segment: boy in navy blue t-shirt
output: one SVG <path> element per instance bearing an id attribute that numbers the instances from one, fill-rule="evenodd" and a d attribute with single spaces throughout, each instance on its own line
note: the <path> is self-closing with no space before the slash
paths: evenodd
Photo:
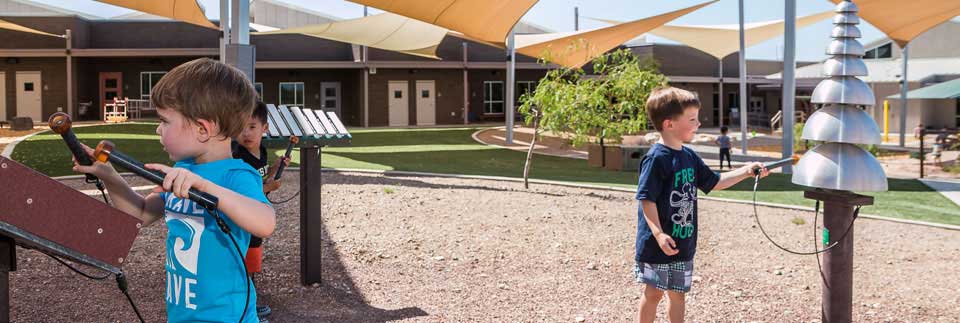
<path id="1" fill-rule="evenodd" d="M 667 87 L 654 89 L 646 103 L 647 115 L 661 135 L 660 141 L 651 147 L 641 163 L 638 188 L 636 198 L 640 201 L 634 275 L 637 282 L 646 284 L 640 305 L 639 322 L 654 322 L 657 306 L 665 291 L 669 299 L 667 310 L 670 322 L 683 322 L 685 306 L 685 293 L 690 290 L 693 270 L 693 259 L 696 250 L 697 226 L 697 188 L 705 193 L 726 188 L 752 176 L 754 169 L 761 168 L 761 176 L 767 176 L 768 172 L 761 163 L 750 163 L 736 170 L 719 175 L 711 170 L 694 151 L 681 145 L 692 140 L 700 124 L 698 120 L 700 103 L 693 93 L 680 89 Z"/>

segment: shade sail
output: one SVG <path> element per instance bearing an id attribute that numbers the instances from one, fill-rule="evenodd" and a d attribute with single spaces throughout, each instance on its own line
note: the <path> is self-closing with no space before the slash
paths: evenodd
<path id="1" fill-rule="evenodd" d="M 437 58 L 435 54 L 437 48 L 447 33 L 447 29 L 388 12 L 360 18 L 323 24 L 298 27 L 266 32 L 252 33 L 258 35 L 283 34 L 301 34 L 319 38 L 393 51 L 401 52 L 422 57 Z"/>
<path id="2" fill-rule="evenodd" d="M 514 26 L 527 11 L 535 4 L 538 0 L 349 0 L 354 2 L 397 14 L 458 32 L 474 39 L 493 44 L 503 45 L 507 36 Z"/>
<path id="3" fill-rule="evenodd" d="M 680 17 L 717 1 L 717 0 L 706 2 L 686 8 L 643 19 L 617 24 L 613 26 L 585 31 L 530 35 L 516 35 L 517 52 L 532 57 L 545 58 L 554 63 L 573 68 L 580 67 L 597 57 L 618 46 L 640 35 Z"/>
<path id="4" fill-rule="evenodd" d="M 960 1 L 952 0 L 912 0 L 908 1 L 898 0 L 858 0 L 854 2 L 859 9 L 859 16 L 886 34 L 902 48 L 910 41 L 924 32 L 960 14 Z M 843 0 L 830 0 L 834 3 L 839 3 Z"/>
<path id="5" fill-rule="evenodd" d="M 198 4 L 196 0 L 95 0 L 97 1 L 129 9 L 177 20 L 196 25 L 213 29 L 220 29 L 208 20 L 203 11 Z"/>
<path id="6" fill-rule="evenodd" d="M 33 29 L 16 24 L 4 20 L 0 20 L 0 29 L 3 29 L 17 31 L 49 36 L 56 37 L 63 37 L 60 35 L 56 35 Z"/>
<path id="7" fill-rule="evenodd" d="M 698 49 L 718 58 L 722 58 L 739 50 L 739 25 L 664 25 L 650 31 L 649 33 L 665 38 L 673 40 Z M 783 34 L 784 28 L 783 20 L 746 24 L 744 28 L 745 47 L 749 47 L 779 36 Z M 831 11 L 820 13 L 798 18 L 797 23 L 798 28 L 806 26 L 830 18 L 835 14 Z M 594 18 L 589 18 L 600 21 L 613 24 L 620 22 L 614 20 Z"/>
<path id="8" fill-rule="evenodd" d="M 907 99 L 953 99 L 960 98 L 960 79 L 956 79 L 954 80 L 940 83 L 917 89 L 907 92 Z M 887 96 L 888 99 L 900 99 L 900 94 L 898 93 L 893 95 Z"/>

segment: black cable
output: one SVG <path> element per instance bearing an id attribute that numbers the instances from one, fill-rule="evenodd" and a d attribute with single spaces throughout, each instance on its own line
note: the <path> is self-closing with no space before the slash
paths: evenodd
<path id="1" fill-rule="evenodd" d="M 234 246 L 240 261 L 243 266 L 243 275 L 247 278 L 245 279 L 246 285 L 246 297 L 243 311 L 239 320 L 242 323 L 248 308 L 250 296 L 250 277 L 247 273 L 247 266 L 244 260 L 244 258 L 238 244 L 230 232 L 231 231 L 222 217 L 219 211 L 215 209 L 207 209 L 215 219 L 219 228 L 229 237 Z"/>
<path id="2" fill-rule="evenodd" d="M 105 204 L 110 205 L 102 180 L 101 181 L 98 177 L 97 179 L 91 182 L 92 181 L 87 180 L 87 183 L 94 183 L 100 192 Z"/>
<path id="3" fill-rule="evenodd" d="M 273 204 L 281 204 L 286 203 L 297 197 L 300 193 L 299 189 L 298 192 L 293 195 L 290 197 L 282 201 L 277 202 L 277 201 L 271 200 L 270 201 L 268 197 L 268 201 L 272 203 Z"/>
<path id="4" fill-rule="evenodd" d="M 41 252 L 44 254 L 52 258 L 73 271 L 78 274 L 92 280 L 103 280 L 110 277 L 112 273 L 107 273 L 106 275 L 101 277 L 93 276 L 82 271 L 74 267 L 68 263 L 64 261 L 58 257 L 47 253 Z"/>
<path id="5" fill-rule="evenodd" d="M 789 253 L 799 255 L 816 255 L 827 251 L 837 246 L 842 241 L 851 230 L 853 226 L 853 223 L 857 217 L 859 212 L 860 206 L 856 207 L 852 218 L 844 234 L 831 245 L 821 250 L 817 250 L 812 252 L 799 252 L 787 249 L 774 241 L 765 231 L 761 223 L 760 224 L 757 208 L 757 189 L 760 177 L 759 175 L 755 177 L 755 181 L 753 191 L 753 203 L 754 213 L 757 224 L 761 231 L 768 241 L 770 241 L 773 245 L 782 250 Z M 815 213 L 819 212 L 819 203 L 817 203 Z M 815 228 L 816 224 L 814 224 Z"/>
<path id="6" fill-rule="evenodd" d="M 127 299 L 141 323 L 145 323 L 145 322 L 142 316 L 129 293 L 128 292 L 128 285 L 124 275 L 121 270 L 121 272 L 116 274 L 116 280 L 120 289 Z"/>

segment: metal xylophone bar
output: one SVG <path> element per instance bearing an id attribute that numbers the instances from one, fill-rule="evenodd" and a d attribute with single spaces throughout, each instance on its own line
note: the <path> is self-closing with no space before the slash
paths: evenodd
<path id="1" fill-rule="evenodd" d="M 295 107 L 289 107 L 285 105 L 276 106 L 272 104 L 267 104 L 269 129 L 264 136 L 264 144 L 270 147 L 276 147 L 285 146 L 290 136 L 296 136 L 300 138 L 299 147 L 322 146 L 337 146 L 348 145 L 352 137 L 338 117 L 332 112 Z"/>

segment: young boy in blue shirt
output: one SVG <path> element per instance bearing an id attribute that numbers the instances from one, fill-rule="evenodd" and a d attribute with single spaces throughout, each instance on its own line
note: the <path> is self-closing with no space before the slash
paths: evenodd
<path id="1" fill-rule="evenodd" d="M 249 80 L 238 70 L 207 58 L 202 58 L 185 63 L 169 71 L 152 89 L 151 101 L 156 106 L 160 121 L 157 130 L 163 148 L 176 163 L 173 167 L 160 164 L 146 164 L 146 168 L 165 172 L 164 182 L 145 197 L 135 192 L 110 164 L 96 163 L 91 166 L 74 165 L 74 171 L 93 174 L 103 180 L 115 207 L 141 220 L 145 226 L 163 218 L 167 224 L 166 259 L 165 264 L 167 281 L 166 302 L 168 322 L 236 322 L 243 318 L 243 322 L 259 322 L 255 312 L 256 294 L 252 285 L 247 299 L 248 278 L 243 269 L 244 255 L 238 255 L 232 241 L 218 226 L 213 215 L 186 197 L 191 188 L 217 196 L 219 210 L 241 252 L 245 255 L 251 236 L 267 237 L 275 230 L 275 211 L 265 197 L 259 173 L 241 160 L 232 159 L 230 139 L 236 137 L 254 108 L 257 93 Z"/>
<path id="2" fill-rule="evenodd" d="M 683 322 L 685 306 L 685 294 L 691 287 L 697 235 L 697 188 L 705 193 L 726 188 L 752 176 L 754 169 L 761 169 L 761 176 L 767 176 L 768 172 L 761 163 L 750 163 L 736 170 L 719 175 L 711 170 L 695 152 L 682 144 L 692 140 L 700 124 L 698 120 L 700 103 L 693 93 L 678 88 L 664 87 L 653 90 L 645 104 L 649 118 L 662 138 L 654 144 L 641 162 L 638 188 L 636 198 L 640 200 L 634 274 L 636 281 L 645 285 L 638 317 L 639 322 L 654 322 L 657 306 L 665 292 L 669 300 L 667 307 L 669 322 Z"/>

